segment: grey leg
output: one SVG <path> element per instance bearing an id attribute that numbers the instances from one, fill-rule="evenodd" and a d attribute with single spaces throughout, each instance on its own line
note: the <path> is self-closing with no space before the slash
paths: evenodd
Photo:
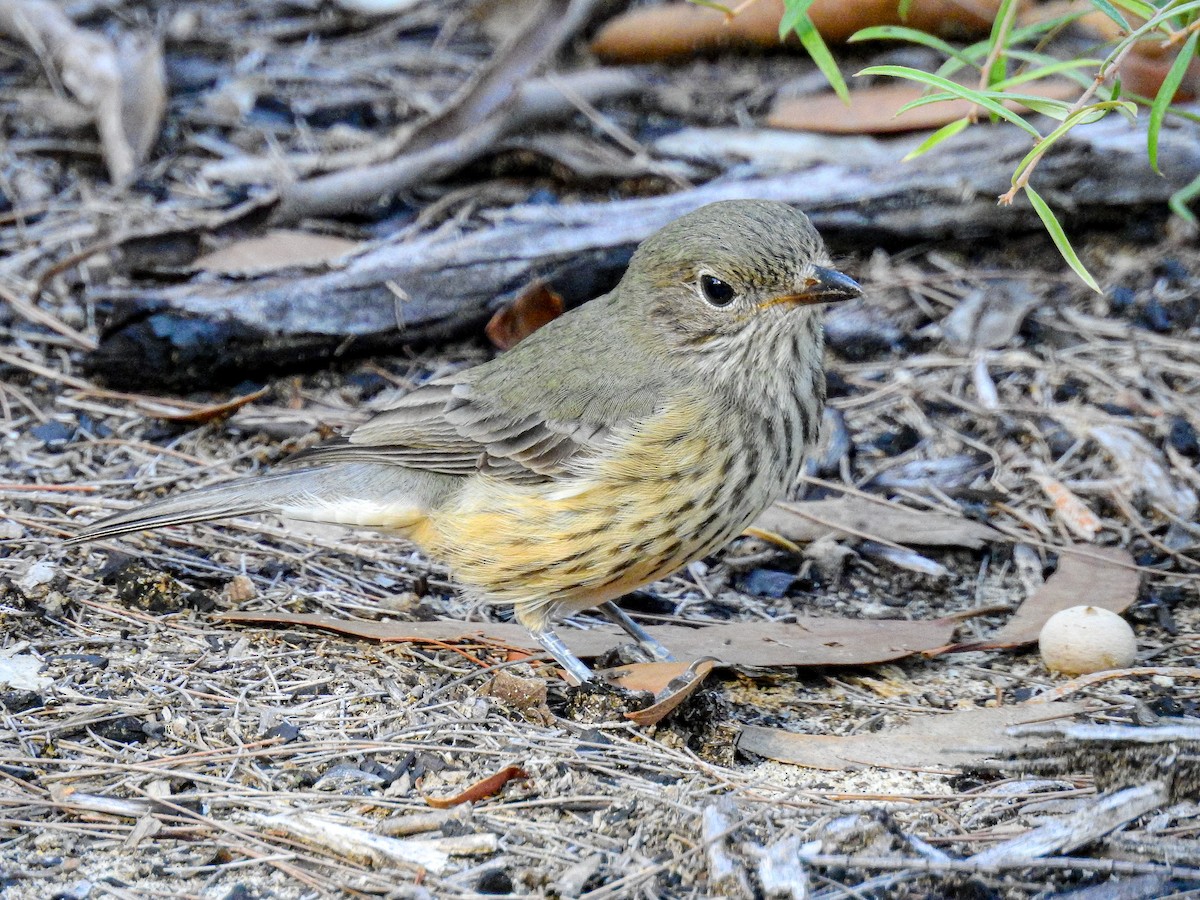
<path id="1" fill-rule="evenodd" d="M 599 607 L 602 613 L 614 623 L 628 634 L 644 649 L 649 653 L 653 660 L 661 662 L 672 662 L 676 659 L 669 650 L 649 634 L 637 623 L 633 620 L 613 601 L 607 601 Z"/>
<path id="2" fill-rule="evenodd" d="M 556 661 L 579 685 L 591 680 L 593 675 L 590 669 L 579 659 L 570 652 L 557 634 L 548 628 L 539 630 L 531 630 L 531 634 Z"/>

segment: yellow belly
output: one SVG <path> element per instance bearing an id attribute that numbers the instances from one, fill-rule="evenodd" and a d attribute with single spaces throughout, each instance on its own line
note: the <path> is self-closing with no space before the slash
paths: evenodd
<path id="1" fill-rule="evenodd" d="M 647 427 L 614 444 L 613 452 L 572 478 L 535 485 L 515 485 L 487 475 L 473 475 L 456 499 L 413 529 L 410 537 L 432 554 L 446 561 L 460 581 L 495 601 L 515 603 L 522 623 L 542 627 L 558 605 L 577 610 L 596 605 L 664 576 L 726 542 L 758 512 L 755 502 L 731 502 L 725 490 L 731 468 L 721 457 L 730 455 L 729 445 L 717 446 L 696 415 L 659 416 Z"/>

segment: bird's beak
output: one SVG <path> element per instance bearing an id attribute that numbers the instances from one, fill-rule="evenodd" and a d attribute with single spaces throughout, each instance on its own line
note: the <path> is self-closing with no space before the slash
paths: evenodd
<path id="1" fill-rule="evenodd" d="M 847 300 L 861 296 L 863 291 L 860 285 L 852 278 L 835 270 L 814 265 L 811 275 L 801 291 L 777 298 L 770 304 L 783 303 L 798 305 L 810 305 Z"/>

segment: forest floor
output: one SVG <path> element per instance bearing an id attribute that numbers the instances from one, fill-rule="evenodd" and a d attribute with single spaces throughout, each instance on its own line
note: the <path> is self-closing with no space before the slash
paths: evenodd
<path id="1" fill-rule="evenodd" d="M 426 12 L 368 25 L 323 8 L 176 3 L 163 13 L 169 98 L 160 146 L 128 193 L 111 187 L 92 138 L 5 117 L 0 335 L 0 884 L 6 897 L 298 898 L 315 896 L 812 897 L 1164 897 L 1200 890 L 1200 809 L 1194 788 L 1198 705 L 1196 493 L 1200 488 L 1200 250 L 1154 209 L 1073 236 L 1104 294 L 1088 291 L 1040 232 L 898 247 L 840 232 L 830 235 L 838 266 L 863 282 L 865 299 L 830 316 L 827 437 L 790 499 L 858 498 L 992 526 L 990 539 L 905 544 L 842 531 L 794 550 L 750 536 L 631 597 L 625 606 L 645 624 L 739 628 L 825 617 L 883 623 L 873 639 L 886 644 L 888 622 L 955 622 L 952 643 L 986 642 L 1074 556 L 1107 547 L 1136 579 L 1083 578 L 1077 601 L 1122 607 L 1138 638 L 1137 668 L 1078 682 L 1049 672 L 1030 645 L 949 653 L 896 653 L 874 666 L 718 666 L 694 695 L 655 726 L 626 718 L 645 698 L 567 686 L 545 659 L 485 636 L 512 613 L 462 598 L 444 567 L 388 536 L 260 519 L 190 526 L 74 549 L 62 543 L 85 522 L 149 497 L 260 470 L 388 405 L 415 385 L 495 354 L 476 327 L 450 341 L 275 375 L 251 372 L 238 387 L 165 394 L 112 388 L 90 364 L 105 319 L 104 286 L 159 285 L 196 273 L 144 261 L 199 228 L 200 213 L 240 199 L 201 177 L 215 155 L 268 149 L 306 127 L 313 146 L 358 129 L 379 131 L 437 106 L 488 52 L 490 37 L 468 17 L 451 28 Z M 413 188 L 370 216 L 330 216 L 311 230 L 362 243 L 401 227 L 486 229 L 489 211 L 546 194 L 557 204 L 673 190 L 665 167 L 587 181 L 516 152 L 489 157 L 450 181 Z M 617 103 L 601 118 L 642 141 L 658 128 L 752 123 L 778 89 L 818 83 L 800 55 L 773 54 L 689 63 L 657 71 L 655 109 Z M 1095 743 L 1063 733 L 1023 755 L 1003 729 L 928 740 L 928 761 L 915 762 L 891 733 L 928 722 L 1054 698 L 1077 719 L 1110 729 Z M 747 728 L 834 738 L 878 734 L 876 765 L 857 765 L 847 745 L 829 745 L 842 762 L 824 768 L 791 764 L 747 749 Z M 296 613 L 371 623 L 466 622 L 484 636 L 464 641 L 374 641 L 287 622 Z M 1083 837 L 1042 850 L 975 855 L 1054 822 Z M 22 91 L 50 93 L 35 58 L 9 45 L 0 72 Z M 148 24 L 141 4 L 99 3 L 81 23 L 99 28 Z M 1121 726 L 1186 731 L 1151 755 L 1121 741 Z M 1125 815 L 1101 806 L 1113 792 L 1161 784 L 1164 793 Z M 955 754 L 958 739 L 998 748 L 965 765 Z M 223 620 L 237 611 L 278 617 L 274 625 Z M 213 405 L 262 389 L 251 402 L 222 410 Z M 1113 827 L 1085 835 L 1081 823 L 1108 817 Z M 594 628 L 600 621 L 584 615 L 560 628 Z M 618 649 L 596 664 L 626 662 Z"/>

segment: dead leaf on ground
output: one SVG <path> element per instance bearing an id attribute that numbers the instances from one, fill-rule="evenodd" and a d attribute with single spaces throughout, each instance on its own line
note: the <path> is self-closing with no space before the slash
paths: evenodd
<path id="1" fill-rule="evenodd" d="M 706 656 L 691 663 L 681 662 L 663 662 L 637 663 L 618 667 L 598 673 L 613 683 L 632 691 L 646 691 L 655 694 L 655 701 L 651 706 L 624 714 L 626 718 L 643 727 L 657 724 L 697 690 L 712 671 L 717 660 Z"/>
<path id="2" fill-rule="evenodd" d="M 269 386 L 219 403 L 203 405 L 197 405 L 193 408 L 172 412 L 161 411 L 153 412 L 148 411 L 149 415 L 160 420 L 193 424 L 203 424 L 227 418 L 240 409 L 268 395 L 271 390 Z"/>
<path id="3" fill-rule="evenodd" d="M 423 797 L 427 805 L 436 809 L 447 809 L 465 803 L 486 799 L 499 793 L 507 783 L 513 780 L 525 780 L 531 775 L 518 766 L 510 765 L 496 773 L 475 783 L 457 795 L 447 798 Z"/>
<path id="4" fill-rule="evenodd" d="M 1081 547 L 1061 554 L 1057 571 L 1021 605 L 1002 629 L 988 641 L 952 645 L 937 652 L 957 652 L 971 650 L 1008 649 L 1035 643 L 1045 622 L 1054 614 L 1064 609 L 1085 604 L 1121 613 L 1136 601 L 1140 583 L 1140 574 L 1130 553 L 1120 547 Z"/>
<path id="5" fill-rule="evenodd" d="M 510 349 L 530 334 L 562 314 L 564 310 L 564 299 L 543 282 L 538 281 L 526 288 L 516 299 L 493 315 L 485 329 L 487 336 L 494 346 L 502 350 Z"/>
<path id="6" fill-rule="evenodd" d="M 948 100 L 914 108 L 897 115 L 904 105 L 925 96 L 926 90 L 922 86 L 899 85 L 878 85 L 850 91 L 849 107 L 832 92 L 777 100 L 767 118 L 767 124 L 772 127 L 835 134 L 885 134 L 932 129 L 940 127 L 970 114 L 973 105 L 966 100 Z M 1071 99 L 1080 93 L 1078 86 L 1068 82 L 1053 82 L 1040 85 L 1031 84 L 1026 92 L 1052 99 Z M 1020 104 L 1010 101 L 1004 104 L 1013 109 L 1024 109 Z"/>
<path id="7" fill-rule="evenodd" d="M 955 546 L 977 549 L 988 542 L 1007 540 L 1003 534 L 985 524 L 947 514 L 899 507 L 852 496 L 798 503 L 777 502 L 754 522 L 756 528 L 779 535 L 795 543 L 809 543 L 830 534 L 854 536 L 908 546 Z"/>
<path id="8" fill-rule="evenodd" d="M 1078 714 L 1088 709 L 1085 703 L 1043 703 L 1034 705 L 973 709 L 922 717 L 886 731 L 841 735 L 821 735 L 801 734 L 762 726 L 744 726 L 738 742 L 739 749 L 785 763 L 833 771 L 871 766 L 912 769 L 956 769 L 976 764 L 985 758 L 1028 749 L 1029 738 L 1008 736 L 1006 729 L 1019 725 L 1050 720 Z"/>
<path id="9" fill-rule="evenodd" d="M 237 241 L 217 250 L 199 257 L 192 263 L 195 269 L 221 275 L 255 275 L 286 268 L 310 268 L 323 265 L 352 253 L 361 246 L 358 242 L 334 236 L 284 229 L 274 229 L 262 235 Z"/>
<path id="10" fill-rule="evenodd" d="M 692 55 L 727 46 L 750 45 L 777 47 L 780 41 L 779 27 L 784 11 L 783 0 L 760 0 L 746 5 L 732 18 L 722 10 L 690 3 L 637 7 L 609 21 L 598 33 L 590 48 L 606 62 L 650 62 Z M 808 9 L 809 18 L 826 41 L 840 43 L 867 26 L 893 24 L 946 35 L 982 34 L 991 26 L 999 0 L 912 0 L 902 21 L 896 0 L 815 0 Z"/>
<path id="11" fill-rule="evenodd" d="M 716 657 L 722 664 L 755 667 L 788 666 L 840 666 L 876 664 L 943 647 L 952 636 L 958 621 L 952 618 L 923 621 L 888 619 L 855 620 L 830 617 L 804 617 L 798 623 L 752 622 L 690 627 L 675 625 L 648 626 L 647 631 L 681 658 Z M 513 623 L 409 622 L 375 622 L 341 619 L 315 614 L 227 612 L 217 618 L 236 623 L 312 627 L 382 642 L 440 643 L 463 641 L 541 652 L 540 646 L 521 625 Z M 621 642 L 625 633 L 600 625 L 586 631 L 564 628 L 557 631 L 573 654 L 586 658 L 600 655 Z"/>

